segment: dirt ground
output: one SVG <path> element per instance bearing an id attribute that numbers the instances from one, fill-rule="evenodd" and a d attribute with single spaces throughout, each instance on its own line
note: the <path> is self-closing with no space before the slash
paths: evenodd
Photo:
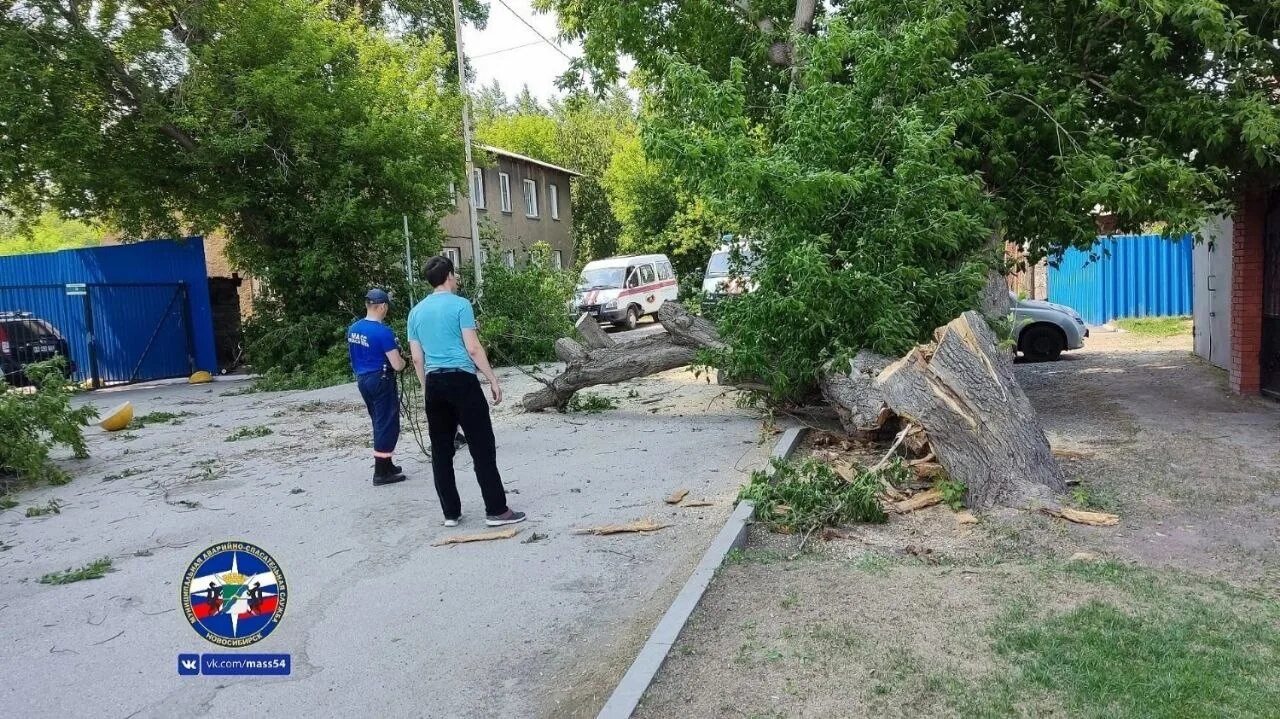
<path id="1" fill-rule="evenodd" d="M 950 510 L 941 506 L 850 529 L 848 538 L 818 543 L 796 556 L 796 539 L 753 528 L 747 548 L 726 562 L 641 705 L 636 717 L 872 717 L 1075 716 L 1103 717 L 1280 716 L 1280 484 L 1280 403 L 1229 396 L 1223 373 L 1191 355 L 1190 335 L 1154 339 L 1126 333 L 1095 333 L 1085 348 L 1056 363 L 1018 365 L 1018 374 L 1055 448 L 1081 453 L 1063 467 L 1076 486 L 1076 502 L 1122 515 L 1115 528 L 1085 527 L 1019 511 L 984 517 L 977 526 L 961 527 Z M 1200 655 L 1169 657 L 1186 647 L 1210 647 L 1216 663 L 1200 665 Z"/>

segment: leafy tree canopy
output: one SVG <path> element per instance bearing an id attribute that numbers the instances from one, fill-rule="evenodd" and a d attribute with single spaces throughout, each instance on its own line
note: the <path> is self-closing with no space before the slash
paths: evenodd
<path id="1" fill-rule="evenodd" d="M 782 395 L 793 396 L 811 386 L 824 364 L 865 347 L 899 353 L 973 303 L 1002 238 L 1025 244 L 1034 257 L 1094 243 L 1097 208 L 1115 213 L 1121 231 L 1160 221 L 1170 234 L 1194 230 L 1208 214 L 1223 210 L 1245 183 L 1269 186 L 1280 176 L 1280 114 L 1276 107 L 1279 15 L 1268 1 L 1164 0 L 1149 2 L 1000 2 L 993 0 L 860 0 L 767 2 L 544 0 L 559 13 L 563 34 L 583 40 L 586 67 L 597 82 L 616 79 L 621 54 L 630 55 L 652 104 L 642 129 L 646 156 L 758 243 L 763 259 L 754 276 L 760 291 L 727 304 L 720 325 L 732 348 L 717 360 L 732 372 L 762 376 Z"/>
<path id="2" fill-rule="evenodd" d="M 339 6 L 298 0 L 212 0 L 178 7 L 166 2 L 93 3 L 76 0 L 27 0 L 0 13 L 0 196 L 28 213 L 49 207 L 66 214 L 108 219 L 131 238 L 226 228 L 232 260 L 264 281 L 269 294 L 254 316 L 264 324 L 278 321 L 282 332 L 304 325 L 322 334 L 356 310 L 366 282 L 395 284 L 403 280 L 401 215 L 409 215 L 419 254 L 435 249 L 439 214 L 449 209 L 448 182 L 460 179 L 461 144 L 456 131 L 459 106 L 448 72 L 449 59 L 440 40 L 393 36 L 337 11 Z M 306 338 L 288 355 L 300 363 L 313 356 L 323 338 Z M 270 365 L 283 359 L 266 350 L 254 359 Z M 404 12 L 417 3 L 385 3 Z"/>
<path id="3" fill-rule="evenodd" d="M 53 212 L 46 212 L 34 218 L 21 216 L 7 217 L 0 213 L 0 256 L 46 252 L 99 245 L 105 233 L 104 227 L 78 220 L 64 218 Z"/>

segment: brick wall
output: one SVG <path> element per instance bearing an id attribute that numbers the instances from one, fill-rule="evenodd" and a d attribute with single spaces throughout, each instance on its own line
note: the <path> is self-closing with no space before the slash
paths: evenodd
<path id="1" fill-rule="evenodd" d="M 1230 375 L 1231 387 L 1234 392 L 1251 395 L 1259 394 L 1261 377 L 1260 364 L 1261 347 L 1264 244 L 1263 238 L 1266 209 L 1265 193 L 1255 192 L 1241 196 L 1233 221 L 1231 297 L 1231 346 Z"/>

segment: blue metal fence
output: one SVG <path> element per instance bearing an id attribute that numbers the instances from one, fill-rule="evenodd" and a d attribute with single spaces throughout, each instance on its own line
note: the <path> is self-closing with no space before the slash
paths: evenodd
<path id="1" fill-rule="evenodd" d="M 0 257 L 0 317 L 28 316 L 49 324 L 66 340 L 77 379 L 106 384 L 185 376 L 197 369 L 217 370 L 211 310 L 202 237 L 179 240 L 160 240 L 130 244 L 7 257 Z"/>
<path id="2" fill-rule="evenodd" d="M 1079 312 L 1089 324 L 1102 324 L 1116 318 L 1158 316 L 1190 315 L 1192 308 L 1192 255 L 1193 241 L 1191 235 L 1175 240 L 1155 235 L 1133 235 L 1101 238 L 1090 251 L 1068 250 L 1056 266 L 1050 265 L 1048 273 L 1048 300 L 1070 306 Z"/>

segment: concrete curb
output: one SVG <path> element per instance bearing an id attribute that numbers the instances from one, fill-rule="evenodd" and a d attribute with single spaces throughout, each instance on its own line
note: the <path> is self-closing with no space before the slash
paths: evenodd
<path id="1" fill-rule="evenodd" d="M 596 719 L 629 719 L 664 662 L 671 647 L 684 627 L 729 551 L 742 546 L 746 539 L 748 522 L 754 510 L 752 503 L 740 502 L 707 550 L 689 578 L 654 630 L 598 715 Z M 771 456 L 776 459 L 787 459 L 792 455 L 807 431 L 803 426 L 787 429 L 773 449 Z"/>

